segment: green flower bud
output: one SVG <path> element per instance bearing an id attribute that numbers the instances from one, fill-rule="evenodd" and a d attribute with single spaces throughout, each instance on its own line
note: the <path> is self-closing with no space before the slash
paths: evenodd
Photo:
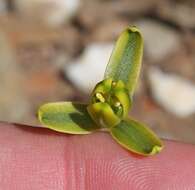
<path id="1" fill-rule="evenodd" d="M 88 106 L 87 109 L 91 117 L 96 123 L 97 125 L 102 127 L 103 128 L 113 127 L 114 126 L 120 123 L 121 119 L 114 113 L 112 109 L 107 103 L 99 102 L 100 103 L 95 103 Z"/>
<path id="2" fill-rule="evenodd" d="M 121 80 L 115 82 L 110 78 L 102 81 L 98 83 L 92 93 L 90 103 L 87 109 L 90 115 L 95 122 L 99 125 L 104 128 L 107 127 L 112 127 L 116 125 L 123 119 L 127 116 L 131 105 L 131 100 L 127 90 L 124 84 Z"/>

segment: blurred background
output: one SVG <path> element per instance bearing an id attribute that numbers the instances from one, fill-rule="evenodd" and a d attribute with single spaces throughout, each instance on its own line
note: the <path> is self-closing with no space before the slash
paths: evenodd
<path id="1" fill-rule="evenodd" d="M 139 1 L 127 0 L 0 0 L 0 120 L 4 121 L 39 125 L 36 116 L 37 109 L 42 103 L 57 101 L 88 101 L 90 93 L 96 83 L 101 80 L 112 49 L 115 41 L 122 30 L 129 25 L 137 25 L 144 35 L 145 45 L 142 72 L 135 96 L 131 115 L 147 124 L 162 137 L 195 143 L 195 0 L 143 0 Z"/>

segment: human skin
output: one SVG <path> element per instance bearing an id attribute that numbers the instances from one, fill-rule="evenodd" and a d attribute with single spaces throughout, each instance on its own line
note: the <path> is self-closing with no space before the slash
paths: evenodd
<path id="1" fill-rule="evenodd" d="M 169 141 L 164 141 L 165 147 L 161 153 L 155 156 L 148 157 L 138 156 L 124 149 L 115 142 L 108 133 L 99 132 L 88 135 L 68 135 L 51 131 L 46 129 L 4 123 L 0 123 L 0 189 L 5 190 L 97 190 L 187 190 L 195 190 L 195 145 L 178 143 Z"/>

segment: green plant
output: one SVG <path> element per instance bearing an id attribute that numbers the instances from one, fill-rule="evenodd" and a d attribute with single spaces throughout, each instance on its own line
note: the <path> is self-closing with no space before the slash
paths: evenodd
<path id="1" fill-rule="evenodd" d="M 161 151 L 163 146 L 159 138 L 148 128 L 143 124 L 133 119 L 128 117 L 128 114 L 132 104 L 132 99 L 137 81 L 140 72 L 143 48 L 143 39 L 139 31 L 136 27 L 129 27 L 123 31 L 118 40 L 113 51 L 105 72 L 104 79 L 96 85 L 91 95 L 90 101 L 88 105 L 86 104 L 67 102 L 49 103 L 40 107 L 38 114 L 40 122 L 45 126 L 56 131 L 71 134 L 86 134 L 101 130 L 105 130 L 110 133 L 113 138 L 121 145 L 127 149 L 138 154 L 145 155 L 153 155 Z"/>

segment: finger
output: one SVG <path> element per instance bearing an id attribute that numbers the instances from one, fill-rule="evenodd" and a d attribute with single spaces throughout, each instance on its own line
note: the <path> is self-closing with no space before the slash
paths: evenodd
<path id="1" fill-rule="evenodd" d="M 165 142 L 165 149 L 159 154 L 153 157 L 142 157 L 132 154 L 119 146 L 108 134 L 102 133 L 98 133 L 87 135 L 66 135 L 39 128 L 26 127 L 4 124 L 0 124 L 1 133 L 0 134 L 0 187 L 5 190 L 10 189 L 22 190 L 37 189 L 45 190 L 43 189 L 91 190 L 89 189 L 98 190 L 117 189 L 126 190 L 132 189 L 135 190 L 163 190 L 169 189 L 173 190 L 178 189 L 191 189 L 195 188 L 195 146 L 172 142 Z"/>

